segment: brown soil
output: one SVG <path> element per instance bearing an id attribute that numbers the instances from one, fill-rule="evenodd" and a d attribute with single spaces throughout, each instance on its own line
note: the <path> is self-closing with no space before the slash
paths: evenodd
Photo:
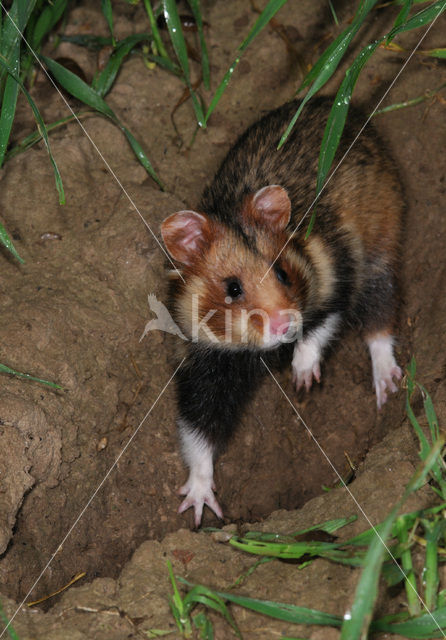
<path id="1" fill-rule="evenodd" d="M 163 193 L 137 163 L 116 126 L 94 115 L 83 124 L 119 179 L 118 185 L 81 129 L 74 123 L 51 134 L 52 148 L 64 181 L 68 204 L 59 206 L 51 167 L 42 144 L 8 162 L 0 174 L 1 218 L 26 262 L 22 266 L 2 251 L 0 363 L 61 383 L 65 391 L 53 391 L 37 384 L 3 376 L 0 411 L 0 581 L 3 598 L 23 599 L 63 540 L 63 545 L 30 594 L 30 600 L 55 590 L 81 570 L 93 584 L 69 592 L 50 614 L 23 617 L 17 624 L 22 639 L 70 637 L 54 626 L 63 609 L 66 628 L 79 628 L 77 638 L 103 636 L 89 631 L 92 619 L 84 613 L 84 628 L 73 623 L 74 602 L 91 603 L 92 588 L 100 611 L 125 612 L 103 638 L 133 637 L 136 617 L 147 616 L 142 630 L 171 624 L 165 597 L 168 590 L 163 555 L 181 546 L 196 554 L 189 578 L 225 588 L 252 563 L 200 535 L 177 529 L 192 526 L 192 513 L 177 516 L 177 489 L 186 477 L 176 439 L 174 389 L 170 384 L 157 401 L 177 364 L 181 347 L 174 336 L 153 332 L 140 341 L 146 322 L 151 318 L 146 295 L 167 298 L 166 259 L 124 192 L 124 188 L 158 238 L 161 220 L 176 209 L 195 206 L 204 183 L 209 180 L 236 137 L 258 116 L 292 96 L 300 76 L 279 34 L 267 28 L 245 55 L 206 130 L 200 131 L 189 148 L 195 127 L 190 101 L 181 106 L 174 116 L 182 142 L 171 125 L 171 112 L 184 91 L 180 81 L 159 69 L 148 70 L 139 56 L 127 61 L 107 101 L 143 145 L 167 189 Z M 441 384 L 446 374 L 443 335 L 446 322 L 443 201 L 445 189 L 445 102 L 441 98 L 375 118 L 399 166 L 408 202 L 402 265 L 402 295 L 398 360 L 404 367 L 414 353 L 421 381 L 432 393 L 440 418 L 446 414 L 446 400 Z M 280 376 L 281 384 L 342 476 L 348 473 L 346 454 L 358 466 L 372 447 L 388 437 L 366 461 L 364 475 L 354 484 L 374 523 L 383 517 L 409 476 L 417 457 L 410 432 L 399 428 L 404 420 L 404 392 L 398 393 L 377 415 L 367 353 L 358 335 L 347 335 L 324 365 L 322 385 L 295 399 L 289 371 Z M 296 510 L 337 478 L 272 380 L 264 382 L 229 449 L 216 465 L 216 480 L 227 523 L 261 520 L 277 509 Z M 248 3 L 234 1 L 204 4 L 214 89 L 256 17 Z M 335 574 L 340 568 L 318 563 L 324 575 L 298 573 L 305 590 L 289 577 L 263 573 L 257 584 L 271 584 L 255 595 L 268 598 L 286 580 L 288 599 L 338 613 L 347 606 L 355 579 Z M 327 37 L 337 34 L 325 2 L 306 1 L 285 6 L 277 16 L 299 52 L 309 61 L 316 58 Z M 443 63 L 415 55 L 388 95 L 385 105 L 413 98 L 446 81 Z M 370 112 L 402 66 L 403 57 L 380 49 L 364 70 L 355 93 L 355 100 Z M 353 506 L 336 492 L 312 500 L 301 512 L 280 513 L 278 526 L 297 528 L 327 517 L 354 512 Z M 47 123 L 66 116 L 68 110 L 41 72 L 32 91 Z M 99 9 L 80 6 L 71 12 L 67 32 L 107 34 Z M 117 37 L 140 31 L 145 23 L 142 8 L 116 3 Z M 73 59 L 90 81 L 97 64 L 96 54 L 62 43 L 56 57 Z M 390 26 L 389 12 L 381 12 L 360 35 L 354 51 Z M 35 127 L 28 106 L 21 101 L 15 137 L 18 141 Z M 444 15 L 430 32 L 422 47 L 444 46 Z M 138 601 L 149 574 L 153 616 Z M 421 34 L 416 32 L 399 41 L 410 50 Z M 112 619 L 102 612 L 94 622 L 99 627 Z M 249 630 L 261 623 L 240 614 Z M 333 94 L 340 79 L 339 73 L 325 91 Z M 219 524 L 208 510 L 203 523 Z M 253 632 L 245 637 L 271 637 Z M 80 103 L 69 100 L 76 112 Z"/>

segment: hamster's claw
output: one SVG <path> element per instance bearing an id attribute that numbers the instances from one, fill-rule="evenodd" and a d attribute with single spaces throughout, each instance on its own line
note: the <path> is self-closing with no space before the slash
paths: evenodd
<path id="1" fill-rule="evenodd" d="M 218 518 L 223 518 L 223 512 L 214 495 L 215 485 L 206 479 L 195 478 L 189 480 L 184 486 L 180 488 L 178 494 L 187 496 L 180 505 L 178 509 L 178 513 L 182 513 L 191 507 L 194 507 L 194 523 L 197 528 L 200 526 L 202 517 L 203 508 L 205 504 L 216 514 Z"/>

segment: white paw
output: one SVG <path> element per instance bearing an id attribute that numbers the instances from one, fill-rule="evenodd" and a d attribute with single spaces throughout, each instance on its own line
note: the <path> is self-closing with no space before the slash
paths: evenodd
<path id="1" fill-rule="evenodd" d="M 184 486 L 180 488 L 179 495 L 185 495 L 186 497 L 178 508 L 178 513 L 182 513 L 191 507 L 194 507 L 194 522 L 197 529 L 201 523 L 203 508 L 205 504 L 220 518 L 223 518 L 223 512 L 215 497 L 214 492 L 215 486 L 211 478 L 207 478 L 191 475 Z"/>
<path id="2" fill-rule="evenodd" d="M 395 393 L 398 389 L 396 382 L 402 379 L 402 372 L 395 360 L 393 353 L 393 340 L 391 336 L 387 334 L 379 334 L 368 340 L 372 363 L 373 377 L 378 409 L 381 409 L 387 400 L 387 392 Z"/>
<path id="3" fill-rule="evenodd" d="M 379 408 L 380 410 L 387 400 L 387 391 L 394 393 L 398 390 L 398 388 L 394 380 L 395 378 L 398 382 L 402 377 L 402 372 L 400 367 L 393 361 L 392 365 L 385 368 L 383 366 L 382 370 L 375 374 L 374 370 L 374 385 L 376 393 L 378 410 Z"/>
<path id="4" fill-rule="evenodd" d="M 305 385 L 306 390 L 309 391 L 312 385 L 313 378 L 318 382 L 320 382 L 321 373 L 320 368 L 320 350 L 313 345 L 303 342 L 297 345 L 295 349 L 292 363 L 293 379 L 297 391 Z"/>

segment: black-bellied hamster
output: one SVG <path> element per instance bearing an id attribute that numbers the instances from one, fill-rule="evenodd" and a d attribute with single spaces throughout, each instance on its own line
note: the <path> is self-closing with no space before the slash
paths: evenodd
<path id="1" fill-rule="evenodd" d="M 343 160 L 318 200 L 314 226 L 307 239 L 302 217 L 314 199 L 319 147 L 332 100 L 323 98 L 311 100 L 302 113 L 300 127 L 295 127 L 283 148 L 277 152 L 278 141 L 300 103 L 291 102 L 271 112 L 247 129 L 225 158 L 212 183 L 205 189 L 196 211 L 187 209 L 170 215 L 162 224 L 162 235 L 169 254 L 180 266 L 174 285 L 173 305 L 176 319 L 189 339 L 187 358 L 176 376 L 179 412 L 178 424 L 184 458 L 191 472 L 180 492 L 185 497 L 178 512 L 194 507 L 196 527 L 200 524 L 205 503 L 221 518 L 223 513 L 214 495 L 213 462 L 236 428 L 241 412 L 266 371 L 260 358 L 268 351 L 283 349 L 283 343 L 294 342 L 292 369 L 296 387 L 311 387 L 313 379 L 320 380 L 320 364 L 324 349 L 346 323 L 358 325 L 370 350 L 378 408 L 386 401 L 388 391 L 394 392 L 401 373 L 393 354 L 393 336 L 396 319 L 396 285 L 401 217 L 405 205 L 395 166 L 371 125 L 367 126 Z M 342 158 L 366 117 L 351 107 L 337 157 Z"/>

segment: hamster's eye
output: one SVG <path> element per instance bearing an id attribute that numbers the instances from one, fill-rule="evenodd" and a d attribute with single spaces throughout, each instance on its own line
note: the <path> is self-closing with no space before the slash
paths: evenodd
<path id="1" fill-rule="evenodd" d="M 285 285 L 289 285 L 290 283 L 287 273 L 280 267 L 276 265 L 274 265 L 274 271 L 279 282 Z"/>
<path id="2" fill-rule="evenodd" d="M 243 294 L 243 289 L 240 281 L 236 278 L 232 278 L 226 281 L 226 292 L 229 297 L 233 299 L 237 298 Z"/>

